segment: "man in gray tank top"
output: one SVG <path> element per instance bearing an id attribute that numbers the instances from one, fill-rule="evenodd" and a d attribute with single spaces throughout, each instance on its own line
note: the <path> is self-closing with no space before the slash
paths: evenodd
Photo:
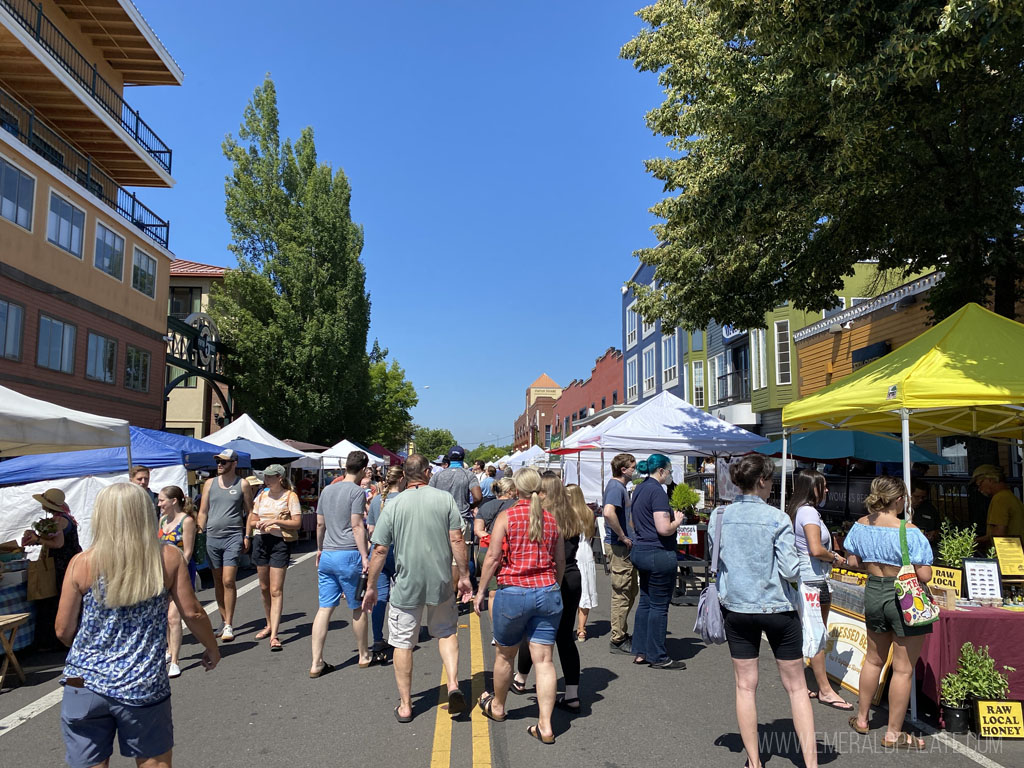
<path id="1" fill-rule="evenodd" d="M 199 531 L 205 531 L 207 536 L 206 550 L 214 580 L 216 599 L 224 626 L 218 633 L 222 641 L 229 642 L 234 639 L 232 624 L 236 600 L 236 575 L 242 554 L 249 551 L 251 539 L 248 519 L 253 507 L 251 485 L 236 474 L 237 454 L 233 449 L 226 449 L 216 456 L 218 477 L 208 479 L 203 488 L 197 523 Z"/>

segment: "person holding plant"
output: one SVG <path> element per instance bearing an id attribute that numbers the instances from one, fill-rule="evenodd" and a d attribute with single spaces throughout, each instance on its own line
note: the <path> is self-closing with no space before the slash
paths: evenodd
<path id="1" fill-rule="evenodd" d="M 39 545 L 43 547 L 41 555 L 51 557 L 54 567 L 57 596 L 35 601 L 37 613 L 35 646 L 40 650 L 52 650 L 59 647 L 53 627 L 58 605 L 58 601 L 67 569 L 72 558 L 82 551 L 78 535 L 78 525 L 65 501 L 64 491 L 52 487 L 41 494 L 33 494 L 33 498 L 41 504 L 45 516 L 33 524 L 33 529 L 23 532 L 22 546 Z"/>
<path id="2" fill-rule="evenodd" d="M 823 627 L 827 627 L 828 617 L 831 605 L 829 578 L 833 566 L 846 566 L 846 558 L 833 551 L 831 535 L 817 508 L 826 498 L 828 490 L 824 474 L 811 469 L 804 469 L 794 474 L 794 490 L 786 510 L 794 526 L 795 544 L 800 564 L 800 580 L 803 588 L 817 589 L 820 597 L 820 612 Z M 835 692 L 830 685 L 826 672 L 824 647 L 822 643 L 822 648 L 810 657 L 810 663 L 819 691 L 808 694 L 823 704 L 844 711 L 852 711 L 854 707 Z"/>
<path id="3" fill-rule="evenodd" d="M 850 726 L 859 733 L 866 734 L 871 730 L 868 721 L 870 704 L 879 684 L 880 672 L 892 647 L 892 658 L 887 729 L 881 743 L 884 747 L 916 751 L 926 749 L 923 740 L 903 732 L 904 720 L 910 698 L 913 672 L 926 635 L 932 631 L 931 625 L 915 626 L 906 624 L 897 602 L 894 581 L 902 565 L 900 514 L 913 517 L 909 507 L 909 494 L 902 480 L 887 475 L 873 479 L 866 503 L 868 513 L 854 524 L 844 541 L 851 565 L 864 568 L 869 575 L 865 591 L 865 617 L 868 639 L 867 650 L 860 674 L 857 714 L 849 719 Z M 923 584 L 931 580 L 932 549 L 924 534 L 908 520 L 906 527 L 907 548 L 919 582 Z"/>

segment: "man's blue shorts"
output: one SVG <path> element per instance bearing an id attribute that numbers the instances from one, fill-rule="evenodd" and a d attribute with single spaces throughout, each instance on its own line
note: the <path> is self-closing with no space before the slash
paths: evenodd
<path id="1" fill-rule="evenodd" d="M 206 545 L 207 558 L 211 568 L 218 569 L 228 566 L 239 567 L 243 551 L 243 535 L 240 531 L 216 537 L 208 533 Z"/>
<path id="2" fill-rule="evenodd" d="M 71 768 L 87 768 L 103 762 L 112 755 L 115 732 L 118 739 L 121 755 L 128 758 L 152 758 L 163 754 L 173 748 L 173 732 L 170 696 L 154 704 L 136 706 L 127 704 L 84 688 L 65 686 L 61 710 L 61 728 L 66 747 L 66 759 Z"/>
<path id="3" fill-rule="evenodd" d="M 361 601 L 356 597 L 362 574 L 362 559 L 358 550 L 326 550 L 321 553 L 318 575 L 319 604 L 321 608 L 332 608 L 339 605 L 343 594 L 350 609 L 355 610 L 361 607 Z"/>

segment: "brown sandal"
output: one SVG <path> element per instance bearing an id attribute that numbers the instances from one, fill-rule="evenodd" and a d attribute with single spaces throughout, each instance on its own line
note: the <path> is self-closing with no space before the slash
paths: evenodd
<path id="1" fill-rule="evenodd" d="M 848 722 L 851 728 L 856 732 L 862 735 L 867 735 L 870 731 L 870 727 L 863 727 L 859 726 L 857 722 L 858 717 L 859 716 L 855 715 L 849 718 Z"/>
<path id="2" fill-rule="evenodd" d="M 892 749 L 914 751 L 924 751 L 926 747 L 922 739 L 912 736 L 905 732 L 901 732 L 895 741 L 888 741 L 883 738 L 880 743 L 883 748 Z"/>
<path id="3" fill-rule="evenodd" d="M 539 726 L 533 725 L 528 727 L 527 731 L 529 735 L 546 745 L 551 745 L 555 743 L 555 738 L 553 734 L 549 737 L 544 737 L 539 730 Z"/>

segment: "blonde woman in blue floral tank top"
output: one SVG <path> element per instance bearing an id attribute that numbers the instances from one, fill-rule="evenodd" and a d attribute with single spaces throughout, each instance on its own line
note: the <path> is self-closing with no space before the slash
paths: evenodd
<path id="1" fill-rule="evenodd" d="M 61 719 L 67 762 L 73 768 L 104 764 L 112 755 L 115 736 L 120 736 L 122 755 L 158 768 L 170 767 L 173 743 L 170 702 L 170 687 L 165 666 L 168 600 L 173 601 L 190 630 L 205 648 L 201 664 L 211 671 L 221 659 L 210 621 L 192 590 L 184 557 L 177 547 L 164 545 L 152 535 L 152 501 L 144 488 L 128 483 L 117 483 L 102 490 L 97 497 L 92 522 L 92 546 L 71 560 L 62 590 L 56 623 L 58 639 L 71 647 L 61 681 L 64 688 Z"/>

